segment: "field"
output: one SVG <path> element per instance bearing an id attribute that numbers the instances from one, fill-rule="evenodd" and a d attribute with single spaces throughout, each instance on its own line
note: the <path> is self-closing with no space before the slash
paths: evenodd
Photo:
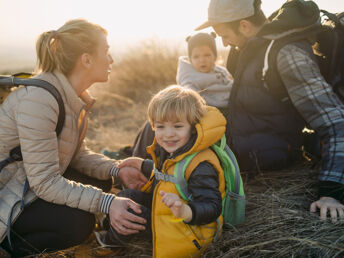
<path id="1" fill-rule="evenodd" d="M 202 257 L 344 257 L 344 225 L 343 221 L 333 224 L 328 221 L 320 221 L 317 214 L 312 214 L 308 211 L 311 201 L 316 198 L 316 186 L 319 164 L 311 164 L 306 162 L 282 171 L 259 171 L 254 173 L 245 171 L 242 172 L 247 200 L 246 220 L 244 224 L 225 231 L 219 241 L 211 245 Z M 105 148 L 115 150 L 132 143 L 140 127 L 146 119 L 146 107 L 151 96 L 160 89 L 175 82 L 178 55 L 185 54 L 176 49 L 163 47 L 152 42 L 148 42 L 133 50 L 129 50 L 124 57 L 113 65 L 113 70 L 108 83 L 95 85 L 90 90 L 92 95 L 96 97 L 97 101 L 91 114 L 87 138 L 87 145 L 95 151 L 100 151 Z M 151 251 L 147 242 L 136 242 L 128 248 L 115 250 L 106 250 L 97 246 L 93 235 L 82 245 L 52 254 L 43 253 L 41 257 L 151 257 Z M 220 54 L 225 57 L 225 52 Z"/>

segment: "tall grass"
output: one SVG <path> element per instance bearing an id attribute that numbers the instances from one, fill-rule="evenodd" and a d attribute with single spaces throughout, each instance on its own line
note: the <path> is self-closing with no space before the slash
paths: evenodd
<path id="1" fill-rule="evenodd" d="M 178 57 L 181 53 L 177 46 L 173 47 L 163 46 L 151 40 L 147 41 L 144 41 L 136 48 L 129 49 L 124 56 L 126 56 L 120 62 L 113 65 L 113 72 L 110 77 L 111 85 L 109 91 L 131 99 L 132 101 L 143 103 L 148 101 L 154 93 L 168 85 L 176 83 L 176 74 Z"/>
<path id="2" fill-rule="evenodd" d="M 178 57 L 183 54 L 178 46 L 164 46 L 152 40 L 142 42 L 136 47 L 129 48 L 119 60 L 114 56 L 115 63 L 113 64 L 109 82 L 106 84 L 100 84 L 93 86 L 90 90 L 97 100 L 90 115 L 90 124 L 88 132 L 88 145 L 94 150 L 99 151 L 104 148 L 115 150 L 125 145 L 132 143 L 140 127 L 147 120 L 146 110 L 150 99 L 155 93 L 169 85 L 176 83 L 176 74 Z"/>

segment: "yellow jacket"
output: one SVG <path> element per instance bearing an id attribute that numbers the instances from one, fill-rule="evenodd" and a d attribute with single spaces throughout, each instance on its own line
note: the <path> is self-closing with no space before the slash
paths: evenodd
<path id="1" fill-rule="evenodd" d="M 152 214 L 153 252 L 153 257 L 195 257 L 200 256 L 208 244 L 213 240 L 218 228 L 218 222 L 213 222 L 203 226 L 190 225 L 183 222 L 176 222 L 173 213 L 162 203 L 159 191 L 164 190 L 162 191 L 179 194 L 174 184 L 170 182 L 159 181 L 156 186 L 153 193 Z M 164 163 L 161 172 L 173 175 L 174 168 L 177 162 L 181 161 L 184 157 L 195 152 L 200 152 L 192 159 L 185 172 L 185 177 L 187 180 L 198 164 L 204 161 L 210 162 L 219 174 L 219 189 L 223 199 L 225 192 L 225 181 L 222 168 L 216 154 L 208 148 L 213 144 L 220 140 L 225 131 L 225 127 L 226 121 L 222 114 L 215 107 L 208 107 L 208 112 L 195 127 L 197 131 L 197 138 L 195 143 L 189 151 L 178 156 L 174 159 L 167 159 Z M 154 140 L 153 145 L 146 149 L 152 155 L 155 165 L 159 164 L 154 152 L 156 145 L 156 140 Z M 149 192 L 151 188 L 152 179 L 148 182 L 141 191 Z M 219 217 L 220 221 L 222 227 L 222 216 Z M 153 171 L 151 178 L 155 175 Z"/>

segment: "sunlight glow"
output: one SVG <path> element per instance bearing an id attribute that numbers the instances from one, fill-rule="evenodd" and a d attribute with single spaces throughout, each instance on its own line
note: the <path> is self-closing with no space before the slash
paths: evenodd
<path id="1" fill-rule="evenodd" d="M 129 45 L 134 46 L 141 40 L 148 38 L 162 39 L 167 42 L 181 42 L 189 35 L 195 33 L 193 29 L 206 20 L 209 0 L 127 0 L 123 1 L 111 0 L 33 0 L 29 1 L 23 0 L 0 0 L 0 9 L 2 10 L 0 28 L 1 33 L 0 48 L 0 60 L 4 55 L 9 56 L 21 55 L 25 52 L 30 54 L 30 59 L 34 55 L 35 41 L 40 33 L 60 27 L 66 21 L 73 18 L 85 18 L 106 28 L 109 33 L 109 42 L 112 47 L 119 51 Z M 344 0 L 314 0 L 320 7 L 333 12 L 338 11 L 344 11 Z M 265 13 L 269 15 L 283 4 L 283 0 L 262 0 L 262 7 Z"/>

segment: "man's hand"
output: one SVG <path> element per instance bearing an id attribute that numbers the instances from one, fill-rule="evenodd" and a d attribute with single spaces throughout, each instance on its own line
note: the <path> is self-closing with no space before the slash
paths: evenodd
<path id="1" fill-rule="evenodd" d="M 121 167 L 119 171 L 118 176 L 122 181 L 123 183 L 127 188 L 140 190 L 146 183 L 148 180 L 137 168 L 131 167 Z"/>
<path id="2" fill-rule="evenodd" d="M 338 218 L 340 219 L 344 219 L 344 205 L 343 205 L 337 200 L 331 197 L 322 197 L 317 201 L 313 202 L 310 207 L 310 212 L 316 212 L 317 208 L 320 209 L 320 219 L 322 220 L 326 220 L 328 211 L 330 212 L 330 216 L 333 223 L 337 222 Z"/>
<path id="3" fill-rule="evenodd" d="M 142 224 L 146 224 L 146 220 L 129 212 L 128 209 L 130 208 L 137 213 L 141 213 L 141 210 L 138 204 L 131 200 L 127 198 L 119 197 L 115 197 L 112 201 L 110 207 L 109 214 L 111 226 L 119 233 L 123 235 L 135 234 L 139 232 L 139 230 L 143 230 L 146 228 Z"/>

